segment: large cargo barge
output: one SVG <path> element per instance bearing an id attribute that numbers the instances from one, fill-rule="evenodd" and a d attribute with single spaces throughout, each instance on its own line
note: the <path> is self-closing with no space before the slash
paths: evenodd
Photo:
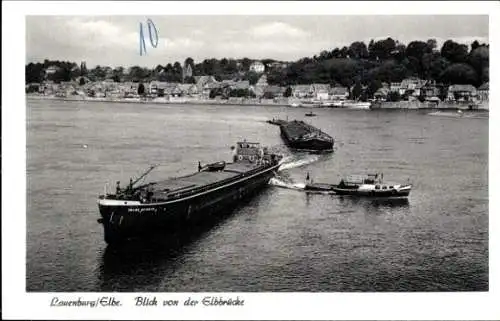
<path id="1" fill-rule="evenodd" d="M 125 240 L 156 232 L 170 233 L 210 217 L 214 218 L 224 209 L 251 195 L 266 186 L 268 182 L 280 165 L 281 156 L 267 152 L 267 148 L 262 148 L 259 143 L 252 143 L 244 141 L 237 143 L 232 163 L 218 162 L 204 166 L 198 165 L 198 171 L 189 175 L 135 186 L 135 184 L 151 171 L 153 166 L 143 175 L 122 190 L 117 183 L 117 191 L 112 194 L 106 192 L 99 197 L 98 204 L 101 217 L 98 221 L 103 224 L 105 241 L 109 244 L 119 243 Z"/>
<path id="2" fill-rule="evenodd" d="M 300 150 L 315 151 L 333 151 L 334 141 L 332 137 L 318 129 L 302 121 L 293 120 L 295 121 L 285 122 L 279 125 L 280 127 L 281 136 L 289 147 Z"/>

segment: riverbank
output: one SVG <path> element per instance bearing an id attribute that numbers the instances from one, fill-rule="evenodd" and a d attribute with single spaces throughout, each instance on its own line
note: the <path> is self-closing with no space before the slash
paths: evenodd
<path id="1" fill-rule="evenodd" d="M 239 106 L 243 105 L 264 106 L 276 106 L 296 108 L 296 107 L 317 108 L 339 108 L 337 107 L 327 107 L 310 103 L 298 103 L 296 99 L 282 98 L 274 99 L 241 98 L 219 99 L 207 99 L 186 97 L 156 98 L 111 98 L 101 97 L 97 98 L 82 96 L 77 96 L 61 97 L 42 95 L 32 95 L 26 95 L 26 99 L 41 100 L 76 101 L 91 102 L 149 104 L 180 104 L 203 105 L 232 105 Z M 412 110 L 430 109 L 435 110 L 466 110 L 470 109 L 468 103 L 457 103 L 443 102 L 436 104 L 431 102 L 407 101 L 401 101 L 399 102 L 373 102 L 370 109 L 388 109 L 393 110 L 397 109 Z M 473 110 L 484 111 L 489 111 L 489 106 L 488 101 L 479 103 Z"/>
<path id="2" fill-rule="evenodd" d="M 274 106 L 287 106 L 290 104 L 288 99 L 281 99 L 277 100 L 269 99 L 245 99 L 241 98 L 222 100 L 224 99 L 211 99 L 189 98 L 171 98 L 169 99 L 161 98 L 96 98 L 77 96 L 63 97 L 36 95 L 27 95 L 26 98 L 36 100 L 47 100 L 70 101 L 97 102 L 115 103 L 156 104 L 181 104 L 204 105 L 251 105 Z"/>
<path id="3" fill-rule="evenodd" d="M 489 105 L 488 101 L 482 102 L 473 105 L 471 103 L 463 102 L 441 102 L 437 103 L 433 102 L 407 101 L 401 101 L 397 102 L 373 102 L 371 108 L 372 109 L 411 109 L 420 110 L 424 109 L 441 110 L 468 110 L 489 111 Z M 471 109 L 471 104 L 473 107 Z"/>

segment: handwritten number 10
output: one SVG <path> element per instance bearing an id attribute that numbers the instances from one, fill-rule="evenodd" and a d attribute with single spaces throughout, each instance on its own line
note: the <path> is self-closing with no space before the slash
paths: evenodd
<path id="1" fill-rule="evenodd" d="M 158 33 L 156 28 L 152 20 L 148 18 L 147 23 L 150 43 L 153 48 L 156 48 L 158 44 Z M 143 50 L 145 55 L 147 53 L 146 48 L 145 38 L 144 37 L 143 26 L 142 21 L 139 25 L 139 32 L 140 40 L 139 38 L 140 46 L 140 55 L 143 56 Z M 154 40 L 153 37 L 153 29 L 154 31 Z"/>

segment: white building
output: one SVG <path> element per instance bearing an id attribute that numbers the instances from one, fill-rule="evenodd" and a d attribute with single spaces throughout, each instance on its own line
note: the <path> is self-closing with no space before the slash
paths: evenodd
<path id="1" fill-rule="evenodd" d="M 263 63 L 259 61 L 256 61 L 252 63 L 249 68 L 250 71 L 253 71 L 257 73 L 263 73 L 265 71 L 265 67 Z"/>

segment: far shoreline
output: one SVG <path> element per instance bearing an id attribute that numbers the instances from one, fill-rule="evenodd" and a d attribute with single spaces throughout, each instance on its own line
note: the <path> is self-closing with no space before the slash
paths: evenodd
<path id="1" fill-rule="evenodd" d="M 461 110 L 465 110 L 473 112 L 489 112 L 489 107 L 484 108 L 484 105 L 481 105 L 482 108 L 468 110 L 467 105 L 463 105 L 446 103 L 442 103 L 441 107 L 421 107 L 421 103 L 404 101 L 398 102 L 382 102 L 377 108 L 362 109 L 346 108 L 319 106 L 304 104 L 297 106 L 292 106 L 292 104 L 288 99 L 279 101 L 274 101 L 270 99 L 263 99 L 259 100 L 255 99 L 225 100 L 191 99 L 174 100 L 144 99 L 137 99 L 117 98 L 113 99 L 105 98 L 92 98 L 76 96 L 74 98 L 25 94 L 27 100 L 41 100 L 62 101 L 75 102 L 106 103 L 140 104 L 153 105 L 183 105 L 188 104 L 192 105 L 221 106 L 252 106 L 275 107 L 280 107 L 308 109 L 337 109 L 357 111 L 362 110 L 368 111 L 385 110 L 442 110 L 454 111 Z M 488 101 L 485 105 L 488 106 Z"/>

